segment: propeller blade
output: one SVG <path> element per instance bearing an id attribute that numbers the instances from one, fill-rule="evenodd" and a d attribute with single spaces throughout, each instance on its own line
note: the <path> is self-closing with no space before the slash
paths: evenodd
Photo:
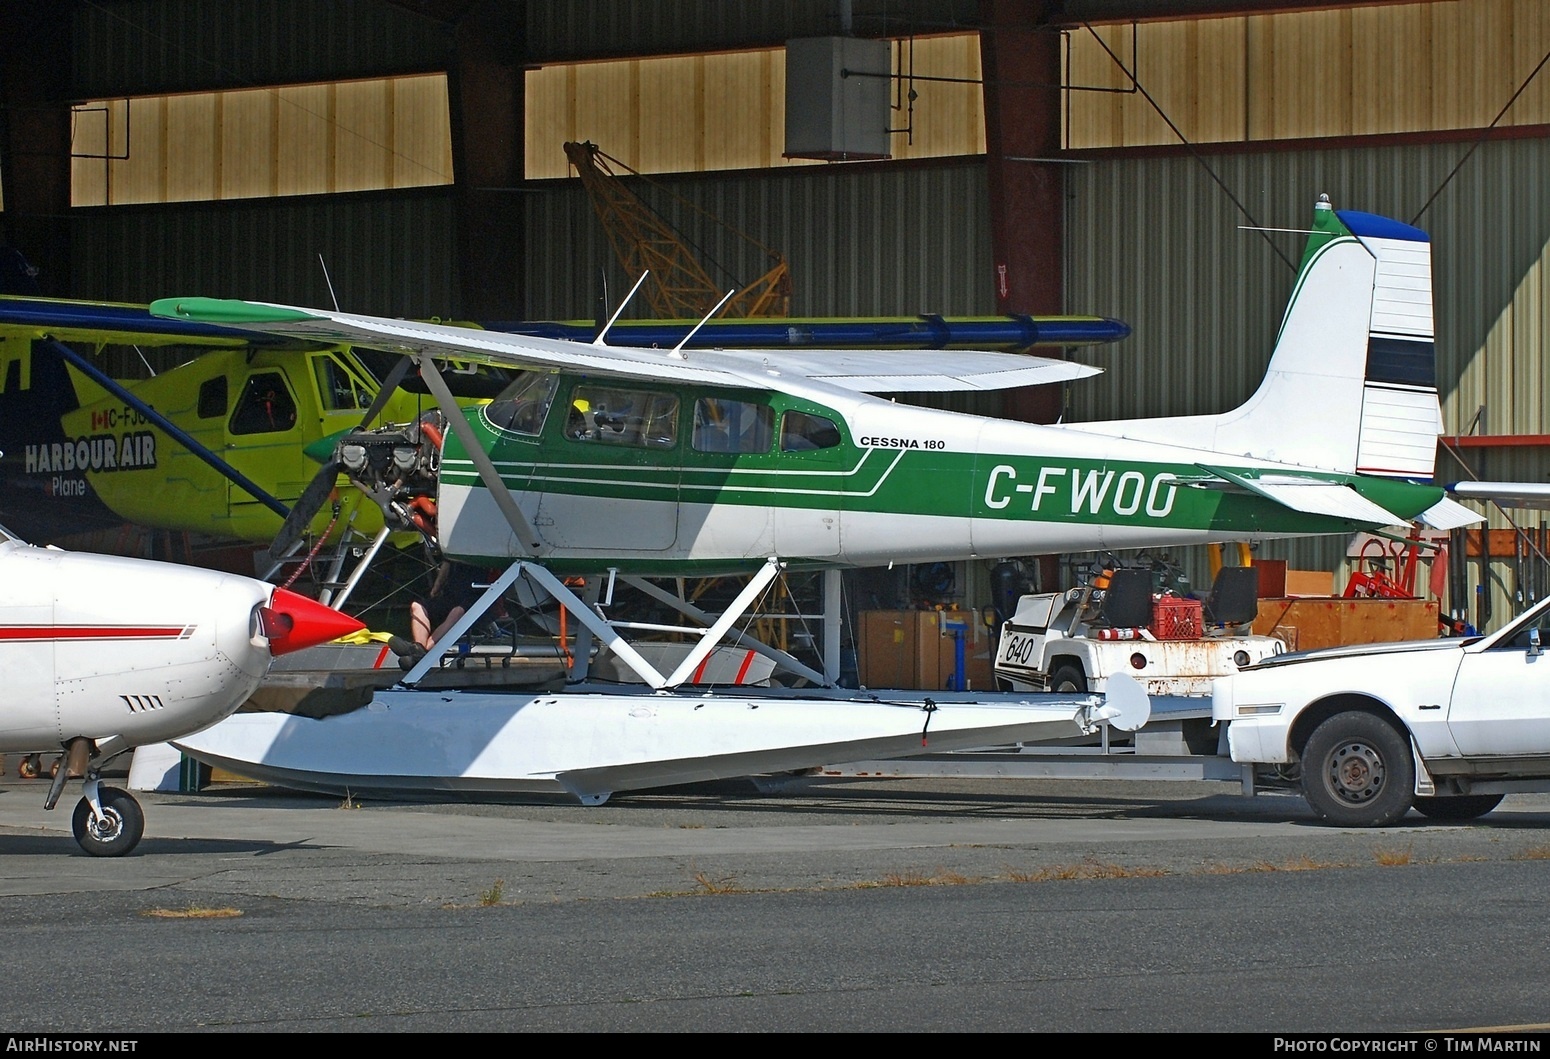
<path id="1" fill-rule="evenodd" d="M 368 408 L 357 429 L 365 430 L 380 413 L 387 402 L 397 390 L 413 364 L 408 356 L 400 356 L 397 362 L 383 381 L 376 396 Z"/>
<path id="2" fill-rule="evenodd" d="M 271 565 L 278 564 L 303 536 L 314 518 L 333 493 L 341 466 L 331 453 L 298 498 L 269 547 L 269 560 Z M 381 384 L 379 389 L 356 429 L 366 430 L 398 389 L 412 366 L 412 362 L 408 356 L 400 356 Z"/>
<path id="3" fill-rule="evenodd" d="M 269 548 L 269 556 L 271 564 L 279 562 L 302 537 L 313 519 L 328 500 L 336 487 L 340 466 L 336 460 L 329 459 L 322 466 L 297 499 Z"/>

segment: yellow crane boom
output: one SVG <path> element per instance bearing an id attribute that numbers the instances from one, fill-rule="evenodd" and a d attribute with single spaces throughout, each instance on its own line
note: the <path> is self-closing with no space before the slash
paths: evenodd
<path id="1" fill-rule="evenodd" d="M 615 168 L 645 180 L 641 174 L 604 153 L 592 142 L 568 142 L 563 145 L 569 161 L 579 175 L 618 259 L 633 283 L 649 271 L 650 279 L 642 289 L 655 316 L 664 319 L 701 319 L 715 307 L 732 283 L 718 284 L 679 231 L 623 182 Z M 741 288 L 727 303 L 721 315 L 729 318 L 784 317 L 790 314 L 790 275 L 785 256 L 705 213 L 718 224 L 760 249 L 774 263 L 764 274 Z"/>

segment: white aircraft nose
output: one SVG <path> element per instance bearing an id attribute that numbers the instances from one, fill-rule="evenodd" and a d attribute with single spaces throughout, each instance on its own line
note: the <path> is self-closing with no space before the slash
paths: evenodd
<path id="1" fill-rule="evenodd" d="M 270 655 L 277 656 L 333 640 L 367 628 L 363 623 L 323 604 L 283 588 L 275 588 L 268 606 L 260 606 L 257 611 L 261 631 L 268 641 Z"/>

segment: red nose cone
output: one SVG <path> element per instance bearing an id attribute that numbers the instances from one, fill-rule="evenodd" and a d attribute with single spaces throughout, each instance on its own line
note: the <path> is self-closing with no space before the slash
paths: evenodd
<path id="1" fill-rule="evenodd" d="M 276 588 L 272 595 L 270 605 L 262 610 L 264 632 L 268 636 L 271 655 L 277 656 L 336 639 L 367 628 L 363 623 L 323 604 L 283 588 Z"/>

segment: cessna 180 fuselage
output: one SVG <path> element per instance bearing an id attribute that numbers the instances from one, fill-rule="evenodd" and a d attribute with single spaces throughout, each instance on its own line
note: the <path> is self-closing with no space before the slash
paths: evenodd
<path id="1" fill-rule="evenodd" d="M 431 442 L 409 435 L 346 437 L 337 453 L 351 475 L 379 491 L 421 492 L 437 504 L 439 544 L 448 554 L 492 565 L 525 558 L 560 573 L 610 569 L 645 574 L 696 574 L 754 570 L 773 556 L 792 566 L 838 567 L 1216 542 L 1351 531 L 1356 528 L 1476 520 L 1430 480 L 1440 422 L 1433 366 L 1429 241 L 1418 229 L 1374 215 L 1335 211 L 1321 201 L 1268 372 L 1257 393 L 1239 409 L 1221 415 L 1064 425 L 1018 423 L 898 403 L 890 394 L 1012 387 L 1073 378 L 1092 369 L 1012 354 L 785 350 L 646 350 L 560 342 L 257 303 L 167 298 L 152 313 L 291 337 L 366 345 L 412 357 L 433 393 L 438 389 L 437 357 L 484 359 L 518 371 L 513 384 L 492 403 L 450 417 Z M 406 473 L 405 443 L 421 445 L 414 471 Z"/>

